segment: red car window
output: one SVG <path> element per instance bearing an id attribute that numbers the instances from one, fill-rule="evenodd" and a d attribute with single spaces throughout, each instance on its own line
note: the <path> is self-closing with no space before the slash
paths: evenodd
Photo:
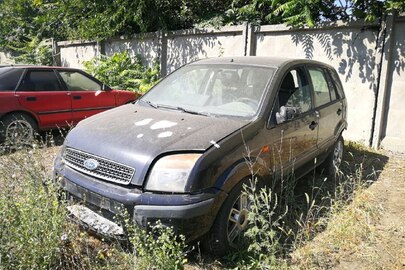
<path id="1" fill-rule="evenodd" d="M 0 69 L 0 91 L 14 91 L 19 81 L 23 71 L 23 69 L 17 69 L 4 67 Z"/>
<path id="2" fill-rule="evenodd" d="M 58 91 L 63 90 L 53 70 L 28 70 L 18 90 L 21 91 Z"/>
<path id="3" fill-rule="evenodd" d="M 59 71 L 59 73 L 67 86 L 68 90 L 73 91 L 79 91 L 90 90 L 97 91 L 102 90 L 102 86 L 98 83 L 84 75 L 78 72 L 72 71 Z"/>

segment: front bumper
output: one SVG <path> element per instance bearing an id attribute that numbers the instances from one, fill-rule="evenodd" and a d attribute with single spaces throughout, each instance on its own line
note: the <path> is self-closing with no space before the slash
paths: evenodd
<path id="1" fill-rule="evenodd" d="M 93 216 L 90 211 L 105 218 L 119 226 L 117 216 L 125 210 L 126 210 L 134 222 L 141 227 L 145 228 L 159 220 L 163 225 L 173 227 L 176 232 L 185 236 L 188 241 L 194 240 L 208 232 L 214 221 L 219 208 L 228 194 L 216 189 L 212 189 L 202 193 L 194 194 L 162 194 L 147 192 L 143 192 L 141 188 L 133 186 L 123 186 L 99 180 L 81 173 L 60 163 L 60 158 L 55 159 L 54 178 L 58 180 L 62 189 L 66 194 L 68 198 L 80 203 L 87 208 L 85 211 L 87 216 Z M 106 228 L 107 225 L 100 225 L 95 226 L 75 215 L 91 229 L 99 233 L 104 234 L 102 228 Z"/>

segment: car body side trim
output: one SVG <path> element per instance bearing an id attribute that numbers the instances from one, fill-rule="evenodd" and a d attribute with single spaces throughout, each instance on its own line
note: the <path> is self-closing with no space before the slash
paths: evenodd
<path id="1" fill-rule="evenodd" d="M 38 112 L 39 115 L 52 114 L 58 113 L 73 112 L 85 111 L 98 110 L 106 110 L 111 109 L 116 107 L 114 106 L 109 106 L 107 107 L 101 107 L 87 108 L 72 110 L 58 110 L 52 111 Z"/>

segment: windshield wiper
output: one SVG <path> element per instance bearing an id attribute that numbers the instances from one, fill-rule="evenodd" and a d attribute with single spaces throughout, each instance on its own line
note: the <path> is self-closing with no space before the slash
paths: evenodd
<path id="1" fill-rule="evenodd" d="M 197 115 L 210 116 L 210 114 L 205 112 L 200 112 L 186 109 L 182 107 L 178 106 L 173 106 L 161 104 L 153 104 L 157 106 L 157 108 L 162 108 L 175 110 L 184 112 L 185 113 L 193 114 Z"/>
<path id="2" fill-rule="evenodd" d="M 148 104 L 150 106 L 156 109 L 159 107 L 157 104 L 155 104 L 148 100 L 145 100 L 141 99 L 142 102 L 143 100 L 143 102 Z"/>

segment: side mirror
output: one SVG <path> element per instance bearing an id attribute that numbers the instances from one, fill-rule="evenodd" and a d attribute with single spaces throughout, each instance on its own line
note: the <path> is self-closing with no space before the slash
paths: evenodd
<path id="1" fill-rule="evenodd" d="M 297 114 L 297 108 L 295 107 L 280 106 L 280 111 L 276 113 L 276 118 L 277 124 L 280 124 L 289 120 L 293 119 Z"/>

